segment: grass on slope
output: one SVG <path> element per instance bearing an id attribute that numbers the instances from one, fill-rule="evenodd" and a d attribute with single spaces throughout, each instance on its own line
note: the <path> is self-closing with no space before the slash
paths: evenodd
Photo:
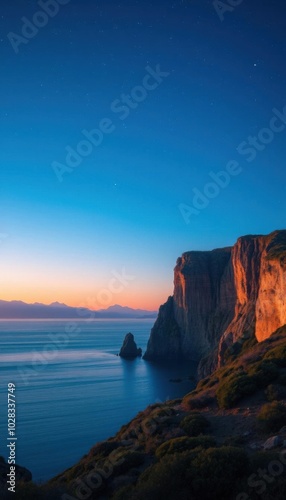
<path id="1" fill-rule="evenodd" d="M 104 500 L 156 500 L 160 499 L 219 500 L 286 500 L 286 451 L 276 446 L 270 450 L 263 450 L 263 443 L 275 433 L 279 444 L 286 440 L 286 428 L 281 429 L 286 423 L 286 324 L 264 342 L 245 348 L 238 357 L 232 357 L 226 365 L 198 383 L 197 388 L 182 399 L 151 405 L 122 427 L 114 437 L 96 445 L 75 465 L 45 485 L 38 487 L 32 484 L 23 485 L 13 497 L 16 500 L 76 500 L 80 498 Z M 261 470 L 266 470 L 269 480 L 259 476 Z"/>

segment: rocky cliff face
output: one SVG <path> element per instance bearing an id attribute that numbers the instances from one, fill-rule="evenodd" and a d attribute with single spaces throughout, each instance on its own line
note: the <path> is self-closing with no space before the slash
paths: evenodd
<path id="1" fill-rule="evenodd" d="M 268 338 L 274 330 L 282 325 L 286 324 L 286 231 L 273 234 L 273 238 L 267 239 L 266 244 L 261 257 L 260 280 L 260 284 L 258 292 L 258 298 L 256 302 L 256 327 L 255 332 L 258 342 L 262 341 Z"/>
<path id="2" fill-rule="evenodd" d="M 166 303 L 160 307 L 158 317 L 151 331 L 146 353 L 144 354 L 143 359 L 155 361 L 163 361 L 172 360 L 177 361 L 185 357 L 181 349 L 181 334 L 180 329 L 176 321 L 174 311 L 174 297 L 169 297 Z"/>
<path id="3" fill-rule="evenodd" d="M 149 340 L 146 353 L 144 357 L 151 360 L 184 358 L 195 361 L 204 360 L 201 365 L 201 375 L 208 373 L 224 361 L 225 352 L 235 343 L 241 343 L 255 335 L 259 342 L 266 339 L 278 328 L 286 323 L 286 231 L 276 231 L 267 236 L 247 236 L 239 238 L 234 247 L 219 249 L 207 252 L 186 252 L 178 260 L 174 272 L 174 294 L 160 310 Z"/>
<path id="4" fill-rule="evenodd" d="M 168 299 L 167 303 L 161 306 L 157 320 L 152 330 L 144 359 L 157 360 L 185 358 L 197 362 L 211 350 L 234 316 L 236 298 L 231 261 L 231 247 L 207 252 L 186 252 L 178 259 L 174 272 L 174 295 Z"/>

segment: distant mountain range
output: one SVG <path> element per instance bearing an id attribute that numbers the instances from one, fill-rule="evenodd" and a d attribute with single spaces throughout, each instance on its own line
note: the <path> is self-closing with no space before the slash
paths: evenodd
<path id="1" fill-rule="evenodd" d="M 101 319 L 108 318 L 112 319 L 129 318 L 154 318 L 158 315 L 156 311 L 149 311 L 138 309 L 134 309 L 127 307 L 123 307 L 119 305 L 114 305 L 105 309 L 94 311 L 84 308 L 80 308 L 83 314 L 79 314 L 77 308 L 71 307 L 59 302 L 55 302 L 49 305 L 45 305 L 40 303 L 28 304 L 21 301 L 8 301 L 0 300 L 0 319 L 75 319 L 83 319 L 89 317 L 93 312 L 95 318 Z"/>

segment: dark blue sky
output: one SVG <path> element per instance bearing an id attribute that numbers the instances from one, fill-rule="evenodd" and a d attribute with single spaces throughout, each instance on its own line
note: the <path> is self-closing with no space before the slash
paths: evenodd
<path id="1" fill-rule="evenodd" d="M 174 1 L 66 1 L 35 35 L 16 41 L 15 35 L 22 36 L 23 25 L 42 9 L 37 2 L 16 0 L 1 6 L 1 111 L 0 241 L 2 288 L 1 298 L 49 302 L 55 299 L 75 305 L 99 294 L 108 284 L 113 271 L 124 269 L 135 277 L 122 293 L 110 298 L 111 302 L 151 308 L 157 307 L 172 290 L 172 270 L 177 258 L 182 252 L 193 249 L 207 249 L 232 244 L 241 234 L 269 232 L 285 226 L 286 134 L 281 119 L 274 120 L 273 108 L 282 113 L 286 103 L 286 77 L 285 58 L 286 6 L 284 1 L 244 0 L 221 20 L 211 1 L 198 0 Z M 65 172 L 59 181 L 52 166 L 56 161 L 64 166 L 68 146 L 75 150 L 84 138 L 82 131 L 96 129 L 105 117 L 109 120 L 110 130 L 70 174 Z M 142 85 L 150 67 L 155 71 L 157 64 L 165 74 L 157 87 L 142 94 Z M 236 162 L 236 175 L 223 177 L 227 185 L 208 185 L 214 181 L 209 174 L 224 171 L 231 160 Z M 139 98 L 128 105 L 128 116 L 114 111 L 130 92 Z M 36 21 L 45 23 L 45 18 L 36 16 Z M 147 81 L 155 87 L 156 80 Z"/>

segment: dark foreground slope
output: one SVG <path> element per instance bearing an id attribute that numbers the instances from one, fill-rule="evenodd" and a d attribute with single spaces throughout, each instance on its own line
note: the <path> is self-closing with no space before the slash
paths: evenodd
<path id="1" fill-rule="evenodd" d="M 247 341 L 240 347 L 240 354 L 229 349 L 225 366 L 199 382 L 195 390 L 182 399 L 149 406 L 126 425 L 112 438 L 96 445 L 74 466 L 56 477 L 47 484 L 39 487 L 29 483 L 18 487 L 18 493 L 12 497 L 17 500 L 50 499 L 56 500 L 95 499 L 134 500 L 180 499 L 201 500 L 285 500 L 286 496 L 286 324 L 263 342 Z"/>

